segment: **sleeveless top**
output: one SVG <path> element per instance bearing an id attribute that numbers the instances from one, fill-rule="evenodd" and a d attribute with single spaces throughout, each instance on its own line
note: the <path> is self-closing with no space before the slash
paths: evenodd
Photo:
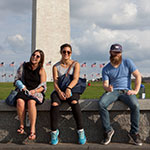
<path id="1" fill-rule="evenodd" d="M 60 62 L 57 62 L 55 65 L 57 69 L 58 73 L 58 77 L 59 77 L 67 73 L 69 67 L 67 68 L 62 67 Z M 70 75 L 73 75 L 74 71 L 75 63 L 74 63 L 69 72 Z"/>
<path id="2" fill-rule="evenodd" d="M 28 90 L 31 90 L 37 88 L 40 83 L 41 83 L 40 80 L 40 76 L 39 72 L 40 70 L 40 66 L 38 67 L 34 70 L 32 70 L 30 64 L 29 63 L 25 63 L 24 68 L 24 82 L 26 83 L 24 83 Z"/>

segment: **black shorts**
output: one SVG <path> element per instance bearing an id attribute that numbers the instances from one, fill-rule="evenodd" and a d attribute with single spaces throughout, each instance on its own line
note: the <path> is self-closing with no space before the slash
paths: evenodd
<path id="1" fill-rule="evenodd" d="M 60 98 L 57 92 L 55 91 L 53 91 L 51 95 L 51 103 L 56 102 L 60 105 L 62 101 L 63 102 L 67 102 L 71 103 L 73 100 L 77 100 L 77 102 L 80 98 L 80 94 L 76 93 L 72 93 L 72 96 L 71 97 L 66 99 L 65 101 L 60 99 Z"/>
<path id="2" fill-rule="evenodd" d="M 36 104 L 41 104 L 43 103 L 39 102 L 40 101 L 36 98 L 28 96 L 22 91 L 19 91 L 17 95 L 16 96 L 16 102 L 17 104 L 17 99 L 19 99 L 19 98 L 24 100 L 26 103 L 28 100 L 32 100 L 31 99 L 36 101 Z M 43 101 L 44 103 L 44 100 Z"/>

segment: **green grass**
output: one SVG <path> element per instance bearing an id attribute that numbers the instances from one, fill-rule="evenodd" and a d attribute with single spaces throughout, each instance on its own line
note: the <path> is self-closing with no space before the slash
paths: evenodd
<path id="1" fill-rule="evenodd" d="M 102 84 L 101 80 L 100 82 L 90 82 L 91 84 L 91 86 L 87 86 L 86 90 L 85 91 L 81 96 L 81 99 L 99 99 L 99 98 L 104 92 L 102 85 Z M 5 99 L 8 95 L 12 89 L 14 89 L 13 83 L 7 82 L 9 83 L 5 82 L 7 83 L 0 83 L 0 100 Z M 47 85 L 46 99 L 49 99 L 50 98 L 50 94 L 54 89 L 53 84 L 52 82 L 48 82 Z M 146 91 L 146 98 L 149 99 L 150 99 L 150 83 L 142 83 L 145 85 Z M 134 86 L 134 83 L 133 84 Z M 137 96 L 138 98 L 138 95 Z"/>
<path id="2" fill-rule="evenodd" d="M 85 91 L 81 96 L 81 99 L 99 99 L 99 98 L 104 92 L 104 90 L 102 86 L 102 82 L 90 82 L 91 84 L 91 86 L 87 86 L 87 87 Z"/>
<path id="3" fill-rule="evenodd" d="M 1 82 L 0 85 L 0 100 L 2 100 L 6 98 L 12 89 L 14 89 L 13 83 L 8 82 L 7 84 L 7 82 L 5 83 Z"/>

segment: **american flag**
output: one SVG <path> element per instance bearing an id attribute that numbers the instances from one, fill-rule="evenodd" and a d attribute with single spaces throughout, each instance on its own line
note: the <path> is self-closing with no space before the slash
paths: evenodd
<path id="1" fill-rule="evenodd" d="M 81 63 L 81 67 L 86 67 L 86 63 L 85 61 L 82 65 Z"/>
<path id="2" fill-rule="evenodd" d="M 13 77 L 13 74 L 10 74 L 9 77 Z"/>
<path id="3" fill-rule="evenodd" d="M 0 65 L 0 67 L 3 67 L 4 66 L 4 62 L 1 62 Z"/>
<path id="4" fill-rule="evenodd" d="M 2 77 L 6 77 L 6 73 L 2 75 Z"/>
<path id="5" fill-rule="evenodd" d="M 96 63 L 93 63 L 91 66 L 92 68 L 95 67 L 96 67 Z"/>
<path id="6" fill-rule="evenodd" d="M 103 68 L 105 65 L 105 63 L 103 63 L 98 66 L 101 68 Z"/>
<path id="7" fill-rule="evenodd" d="M 9 65 L 10 67 L 14 67 L 15 63 L 13 62 L 12 61 Z"/>
<path id="8" fill-rule="evenodd" d="M 96 76 L 100 76 L 100 73 L 97 73 Z"/>
<path id="9" fill-rule="evenodd" d="M 50 60 L 47 64 L 46 62 L 46 66 L 51 66 L 51 62 Z"/>

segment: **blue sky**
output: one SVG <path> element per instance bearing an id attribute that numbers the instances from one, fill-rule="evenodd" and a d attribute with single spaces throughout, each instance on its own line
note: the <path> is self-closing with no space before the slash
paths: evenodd
<path id="1" fill-rule="evenodd" d="M 73 59 L 77 60 L 81 63 L 86 62 L 89 67 L 91 63 L 97 62 L 97 64 L 108 62 L 109 58 L 109 48 L 112 43 L 120 43 L 123 47 L 123 57 L 128 57 L 132 59 L 138 67 L 141 73 L 145 76 L 150 75 L 150 68 L 149 70 L 150 62 L 150 43 L 149 45 L 150 37 L 150 18 L 149 20 L 150 12 L 150 4 L 149 0 L 107 0 L 70 0 L 70 11 L 71 33 L 71 42 L 73 46 Z M 31 41 L 32 7 L 32 0 L 1 0 L 0 3 L 0 40 L 0 62 L 5 62 L 6 66 L 13 61 L 18 65 L 24 60 L 28 60 L 30 55 L 31 49 Z"/>

